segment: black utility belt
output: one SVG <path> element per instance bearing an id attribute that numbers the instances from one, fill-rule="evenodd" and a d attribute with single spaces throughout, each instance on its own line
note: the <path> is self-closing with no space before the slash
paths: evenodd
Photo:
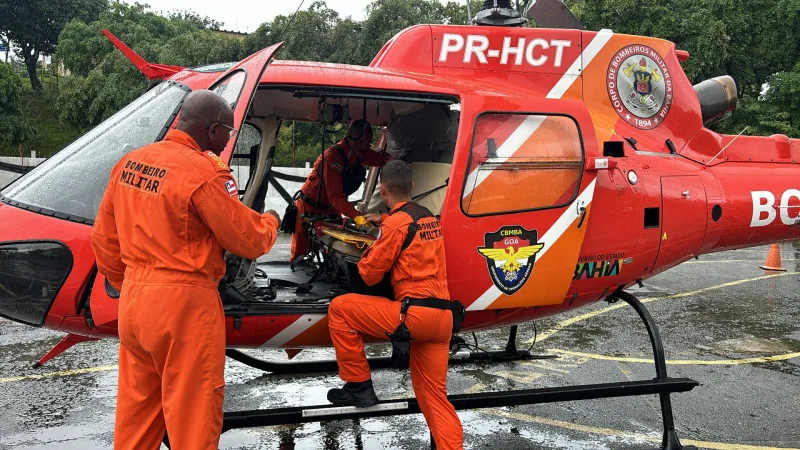
<path id="1" fill-rule="evenodd" d="M 435 298 L 413 298 L 405 297 L 402 301 L 401 311 L 402 317 L 402 321 L 392 334 L 386 333 L 392 345 L 391 366 L 398 369 L 408 369 L 410 364 L 410 344 L 413 339 L 408 329 L 405 324 L 405 316 L 410 306 L 418 306 L 451 311 L 453 320 L 453 333 L 457 333 L 460 329 L 465 316 L 465 309 L 462 303 L 456 300 L 447 300 Z"/>
<path id="2" fill-rule="evenodd" d="M 457 333 L 460 329 L 465 316 L 465 307 L 459 300 L 447 300 L 435 298 L 415 298 L 405 297 L 402 301 L 401 314 L 406 314 L 410 306 L 416 306 L 425 307 L 443 310 L 448 310 L 452 312 L 453 320 L 453 333 Z"/>
<path id="3" fill-rule="evenodd" d="M 303 202 L 315 208 L 324 209 L 331 209 L 333 205 L 328 205 L 320 203 L 304 194 L 302 191 L 299 191 L 299 195 Z"/>

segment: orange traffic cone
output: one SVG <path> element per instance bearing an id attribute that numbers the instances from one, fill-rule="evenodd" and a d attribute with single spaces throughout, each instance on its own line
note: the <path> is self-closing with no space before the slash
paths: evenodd
<path id="1" fill-rule="evenodd" d="M 779 244 L 776 243 L 771 245 L 770 250 L 768 256 L 764 265 L 760 266 L 761 269 L 769 271 L 787 271 L 782 267 L 781 263 L 780 248 Z"/>

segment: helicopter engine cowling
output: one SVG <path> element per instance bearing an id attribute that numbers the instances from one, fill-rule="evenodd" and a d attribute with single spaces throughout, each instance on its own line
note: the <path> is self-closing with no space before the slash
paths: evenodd
<path id="1" fill-rule="evenodd" d="M 703 122 L 708 123 L 720 117 L 727 112 L 735 110 L 738 98 L 736 84 L 732 77 L 728 76 L 719 76 L 702 82 L 693 86 L 700 102 Z"/>

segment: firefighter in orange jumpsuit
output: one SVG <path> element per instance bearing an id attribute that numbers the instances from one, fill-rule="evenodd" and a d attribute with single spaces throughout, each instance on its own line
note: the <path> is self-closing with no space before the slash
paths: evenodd
<path id="1" fill-rule="evenodd" d="M 128 153 L 114 167 L 92 231 L 92 246 L 99 270 L 120 293 L 118 326 L 120 341 L 119 373 L 114 445 L 117 450 L 140 450 L 159 449 L 166 429 L 173 448 L 184 450 L 217 449 L 223 417 L 225 343 L 226 335 L 224 314 L 217 287 L 226 270 L 222 250 L 253 260 L 268 252 L 275 242 L 279 220 L 274 210 L 261 215 L 242 204 L 238 198 L 238 189 L 228 167 L 218 156 L 234 134 L 233 113 L 224 99 L 209 91 L 195 91 L 185 98 L 176 130 L 169 131 L 164 140 Z"/>
<path id="2" fill-rule="evenodd" d="M 291 260 L 294 261 L 309 252 L 308 235 L 301 220 L 303 213 L 328 215 L 339 214 L 354 219 L 361 214 L 348 201 L 348 196 L 357 191 L 367 175 L 363 165 L 378 167 L 382 166 L 392 158 L 389 154 L 374 151 L 370 147 L 373 135 L 370 124 L 365 120 L 356 120 L 350 124 L 347 136 L 338 143 L 327 149 L 323 153 L 315 162 L 311 173 L 301 188 L 299 197 L 296 201 L 297 214 L 291 247 Z"/>
<path id="3" fill-rule="evenodd" d="M 411 201 L 412 184 L 410 165 L 397 159 L 386 164 L 381 171 L 380 194 L 391 211 L 389 215 L 366 215 L 368 221 L 381 223 L 379 237 L 363 255 L 358 265 L 358 270 L 365 283 L 371 286 L 379 283 L 387 272 L 391 272 L 391 282 L 394 292 L 394 301 L 387 298 L 350 293 L 337 297 L 331 302 L 328 315 L 330 333 L 336 352 L 340 378 L 346 382 L 343 388 L 329 390 L 328 399 L 333 404 L 369 407 L 378 403 L 372 384 L 370 372 L 364 350 L 362 334 L 383 338 L 397 329 L 401 319 L 401 307 L 406 299 L 412 299 L 405 315 L 405 324 L 411 335 L 410 366 L 413 389 L 437 447 L 441 450 L 463 449 L 463 431 L 460 421 L 447 397 L 446 386 L 449 346 L 454 324 L 452 311 L 447 309 L 451 304 L 447 283 L 444 243 L 439 222 L 429 211 Z"/>

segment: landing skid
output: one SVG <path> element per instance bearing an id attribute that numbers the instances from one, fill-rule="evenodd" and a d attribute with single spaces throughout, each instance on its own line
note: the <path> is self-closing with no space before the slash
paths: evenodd
<path id="1" fill-rule="evenodd" d="M 338 372 L 338 365 L 336 360 L 306 361 L 298 362 L 281 362 L 265 360 L 253 357 L 241 351 L 234 349 L 226 349 L 226 356 L 245 365 L 274 374 L 299 374 L 322 373 L 333 373 Z M 496 351 L 488 351 L 472 350 L 461 347 L 451 354 L 449 362 L 452 365 L 485 361 L 508 361 L 558 358 L 557 355 L 535 355 L 527 350 L 518 350 L 515 343 L 517 331 L 517 326 L 511 326 L 508 342 L 504 350 Z M 369 367 L 373 370 L 391 368 L 391 356 L 382 356 L 378 357 L 368 358 Z"/>
<path id="2" fill-rule="evenodd" d="M 37 361 L 32 364 L 32 368 L 36 369 L 40 367 L 76 344 L 89 341 L 94 341 L 99 340 L 96 338 L 73 334 L 67 334 L 50 350 Z"/>
<path id="3" fill-rule="evenodd" d="M 611 302 L 621 299 L 634 308 L 644 323 L 650 339 L 654 354 L 656 373 L 656 380 L 668 380 L 665 358 L 662 341 L 657 327 L 649 312 L 643 304 L 633 295 L 624 291 L 620 290 L 613 294 L 610 298 Z M 696 450 L 696 446 L 682 446 L 675 430 L 671 400 L 668 392 L 659 393 L 664 431 L 662 442 L 662 450 Z M 695 386 L 700 383 L 695 382 Z"/>
<path id="4" fill-rule="evenodd" d="M 670 394 L 677 392 L 687 392 L 700 384 L 696 381 L 685 378 L 668 378 L 662 342 L 656 325 L 646 308 L 635 296 L 620 290 L 611 295 L 609 301 L 614 302 L 621 299 L 635 309 L 647 329 L 652 347 L 656 369 L 656 378 L 651 380 L 629 381 L 616 383 L 594 384 L 554 388 L 547 388 L 453 395 L 447 397 L 457 410 L 502 407 L 558 402 L 659 394 L 664 430 L 661 450 L 697 450 L 694 446 L 682 446 L 675 430 Z M 370 408 L 340 407 L 324 405 L 230 412 L 224 413 L 223 432 L 234 429 L 337 420 L 412 414 L 419 413 L 420 409 L 415 398 L 395 400 L 385 400 Z M 276 373 L 299 373 L 326 372 L 336 370 L 336 361 L 289 363 L 279 363 L 258 360 L 235 350 L 228 350 L 228 356 L 253 366 Z M 517 351 L 512 339 L 516 337 L 516 327 L 512 327 L 509 343 L 505 351 L 496 353 L 524 355 L 528 352 Z M 376 369 L 387 362 L 387 357 L 371 359 L 370 366 Z M 435 449 L 435 443 L 431 439 L 431 448 Z"/>

